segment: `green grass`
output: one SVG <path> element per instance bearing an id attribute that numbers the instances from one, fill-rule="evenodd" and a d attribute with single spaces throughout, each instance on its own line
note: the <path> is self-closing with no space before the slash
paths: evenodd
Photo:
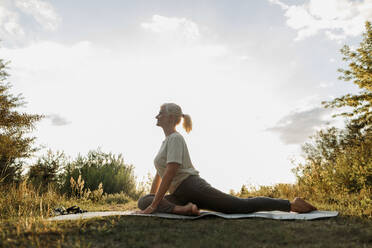
<path id="1" fill-rule="evenodd" d="M 0 189 L 0 247 L 111 247 L 256 247 L 372 247 L 372 219 L 370 215 L 360 214 L 366 209 L 361 209 L 359 205 L 351 204 L 343 206 L 312 200 L 311 202 L 321 210 L 335 210 L 340 211 L 340 216 L 336 218 L 312 221 L 284 221 L 261 219 L 247 219 L 229 220 L 213 217 L 207 217 L 197 220 L 174 220 L 134 216 L 117 216 L 71 221 L 48 221 L 47 219 L 52 213 L 54 208 L 60 205 L 67 207 L 77 205 L 88 211 L 113 211 L 135 209 L 138 203 L 123 193 L 119 194 L 103 195 L 97 200 L 93 200 L 89 198 L 69 198 L 51 189 L 41 194 L 30 186 L 22 183 L 19 187 L 6 187 Z M 272 187 L 263 187 L 258 190 L 244 191 L 242 195 L 253 196 L 257 194 L 290 199 L 299 194 L 296 189 L 286 185 Z M 351 210 L 351 205 L 355 208 Z"/>
<path id="2" fill-rule="evenodd" d="M 336 218 L 311 221 L 284 221 L 261 219 L 247 219 L 229 220 L 212 217 L 207 217 L 197 220 L 173 220 L 149 217 L 127 216 L 113 216 L 108 217 L 74 221 L 50 221 L 40 218 L 24 218 L 9 220 L 3 220 L 0 225 L 0 247 L 132 247 L 249 247 L 372 247 L 372 219 L 349 216 L 340 216 Z M 90 205 L 89 211 L 104 210 L 128 210 L 136 207 L 136 202 L 132 201 L 126 204 L 110 205 Z"/>
<path id="3" fill-rule="evenodd" d="M 131 247 L 273 247 L 372 247 L 372 219 L 348 216 L 340 216 L 336 218 L 311 221 L 284 221 L 261 219 L 247 219 L 229 220 L 212 217 L 207 217 L 197 220 L 173 220 L 149 217 L 127 216 L 110 216 L 112 217 L 97 218 L 85 220 L 51 222 L 41 218 L 15 221 L 2 221 L 0 225 L 0 247 Z M 126 204 L 112 205 L 91 205 L 89 211 L 100 210 L 125 210 L 135 208 L 137 202 L 130 202 Z"/>

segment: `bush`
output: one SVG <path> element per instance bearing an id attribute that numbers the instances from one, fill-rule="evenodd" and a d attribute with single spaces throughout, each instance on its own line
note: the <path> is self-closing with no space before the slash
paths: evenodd
<path id="1" fill-rule="evenodd" d="M 27 179 L 35 188 L 39 188 L 40 192 L 45 192 L 50 185 L 55 187 L 59 187 L 59 177 L 61 172 L 67 161 L 66 157 L 63 152 L 58 152 L 54 153 L 48 149 L 47 154 L 38 159 L 34 165 L 31 165 L 27 174 Z"/>
<path id="2" fill-rule="evenodd" d="M 315 199 L 319 202 L 327 204 L 335 204 L 343 208 L 348 209 L 358 215 L 372 216 L 372 138 L 371 133 L 361 133 L 359 128 L 355 127 L 349 123 L 345 130 L 339 130 L 335 128 L 319 131 L 313 138 L 312 143 L 308 143 L 303 146 L 303 150 L 305 154 L 305 163 L 298 166 L 295 171 L 298 181 L 298 186 L 301 191 L 305 193 L 308 199 Z"/>
<path id="3" fill-rule="evenodd" d="M 71 177 L 77 183 L 80 175 L 81 177 L 80 182 L 84 181 L 81 192 L 88 189 L 92 191 L 97 190 L 101 182 L 103 185 L 103 193 L 110 194 L 122 192 L 134 199 L 137 199 L 144 194 L 144 189 L 137 189 L 136 178 L 134 175 L 134 165 L 125 165 L 121 153 L 117 156 L 110 153 L 104 153 L 98 149 L 94 151 L 89 152 L 86 157 L 79 155 L 77 159 L 67 164 L 61 177 L 61 191 L 69 195 L 76 194 L 71 190 L 72 182 Z"/>
<path id="4" fill-rule="evenodd" d="M 302 197 L 311 202 L 320 209 L 335 210 L 339 211 L 343 214 L 348 215 L 372 217 L 372 135 L 370 131 L 363 131 L 351 122 L 348 122 L 345 129 L 337 129 L 333 127 L 328 129 L 317 132 L 310 142 L 306 143 L 302 148 L 304 153 L 305 162 L 299 165 L 294 169 L 297 179 L 297 183 L 293 185 L 289 184 L 278 184 L 273 186 L 247 187 L 243 185 L 240 192 L 236 193 L 231 190 L 231 194 L 240 197 L 247 197 L 264 196 L 276 198 L 292 199 L 295 197 Z"/>

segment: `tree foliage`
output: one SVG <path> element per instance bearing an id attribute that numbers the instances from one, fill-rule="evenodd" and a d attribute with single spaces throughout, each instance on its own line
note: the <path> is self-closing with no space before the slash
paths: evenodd
<path id="1" fill-rule="evenodd" d="M 330 102 L 322 102 L 327 107 L 349 107 L 352 111 L 338 114 L 347 117 L 345 129 L 338 129 L 334 127 L 318 131 L 302 148 L 304 154 L 305 162 L 301 164 L 294 170 L 298 180 L 298 186 L 308 199 L 312 199 L 330 204 L 335 204 L 341 208 L 345 208 L 352 212 L 358 211 L 360 215 L 372 216 L 372 94 L 372 27 L 370 22 L 366 22 L 366 30 L 359 48 L 354 51 L 348 46 L 342 47 L 343 60 L 349 62 L 348 69 L 338 69 L 343 74 L 338 78 L 347 81 L 351 81 L 362 90 L 357 94 L 350 94 L 337 98 Z"/>
<path id="2" fill-rule="evenodd" d="M 355 208 L 362 212 L 358 214 L 372 216 L 372 140 L 371 133 L 364 134 L 357 128 L 353 124 L 349 122 L 345 129 L 337 129 L 333 127 L 328 129 L 319 131 L 312 139 L 303 146 L 305 162 L 299 165 L 295 170 L 299 187 L 308 199 L 313 199 L 319 202 L 332 203 L 349 208 Z"/>
<path id="3" fill-rule="evenodd" d="M 67 162 L 67 158 L 63 152 L 58 152 L 54 153 L 50 150 L 48 150 L 46 155 L 39 158 L 35 164 L 31 165 L 27 174 L 27 179 L 34 187 L 39 188 L 41 192 L 43 192 L 48 189 L 48 185 L 49 186 L 59 187 L 60 181 L 59 179 L 61 175 L 63 169 Z"/>
<path id="4" fill-rule="evenodd" d="M 1 59 L 0 60 L 0 183 L 12 182 L 18 180 L 22 171 L 23 161 L 22 159 L 29 157 L 38 149 L 32 146 L 36 137 L 27 136 L 35 127 L 36 122 L 42 119 L 42 115 L 22 113 L 17 109 L 25 105 L 25 103 L 20 95 L 15 96 L 9 92 L 11 87 L 7 80 L 10 75 L 6 72 L 8 63 Z"/>
<path id="5" fill-rule="evenodd" d="M 353 111 L 341 113 L 340 115 L 352 117 L 352 124 L 362 129 L 372 129 L 372 26 L 370 22 L 366 22 L 365 26 L 366 30 L 363 34 L 363 39 L 360 45 L 360 47 L 355 50 L 351 49 L 347 44 L 340 50 L 343 55 L 343 60 L 349 63 L 347 69 L 340 68 L 338 71 L 341 73 L 339 80 L 350 81 L 357 85 L 362 90 L 357 94 L 347 94 L 332 101 L 322 103 L 327 107 L 334 107 L 338 108 L 347 106 L 348 107 L 352 107 Z"/>

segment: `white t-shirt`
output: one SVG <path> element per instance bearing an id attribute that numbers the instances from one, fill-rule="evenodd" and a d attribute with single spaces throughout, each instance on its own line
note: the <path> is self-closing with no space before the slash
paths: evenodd
<path id="1" fill-rule="evenodd" d="M 174 177 L 168 190 L 172 194 L 181 183 L 184 180 L 191 175 L 199 175 L 199 173 L 194 167 L 191 161 L 186 143 L 182 135 L 177 132 L 175 132 L 166 137 L 161 146 L 159 151 L 154 160 L 155 168 L 162 179 L 166 169 L 167 162 L 168 163 L 174 162 L 180 164 L 176 174 Z"/>

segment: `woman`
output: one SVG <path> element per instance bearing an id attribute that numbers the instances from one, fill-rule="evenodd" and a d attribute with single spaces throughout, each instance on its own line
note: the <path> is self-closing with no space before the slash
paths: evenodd
<path id="1" fill-rule="evenodd" d="M 151 190 L 149 194 L 139 199 L 138 206 L 141 210 L 136 213 L 149 214 L 157 212 L 169 213 L 187 215 L 200 215 L 199 209 L 206 209 L 219 212 L 228 213 L 249 213 L 259 211 L 270 211 L 274 210 L 291 211 L 302 213 L 313 211 L 315 207 L 300 198 L 296 198 L 291 203 L 287 200 L 265 197 L 243 198 L 236 197 L 222 192 L 214 188 L 199 176 L 199 172 L 192 165 L 186 143 L 182 135 L 176 131 L 176 127 L 180 122 L 182 117 L 184 119 L 183 126 L 188 134 L 192 130 L 192 124 L 190 116 L 183 114 L 181 108 L 177 104 L 171 103 L 166 103 L 161 106 L 159 114 L 156 117 L 158 126 L 162 127 L 166 137 L 154 161 L 157 172 L 152 184 Z M 168 190 L 170 194 L 165 195 Z"/>

